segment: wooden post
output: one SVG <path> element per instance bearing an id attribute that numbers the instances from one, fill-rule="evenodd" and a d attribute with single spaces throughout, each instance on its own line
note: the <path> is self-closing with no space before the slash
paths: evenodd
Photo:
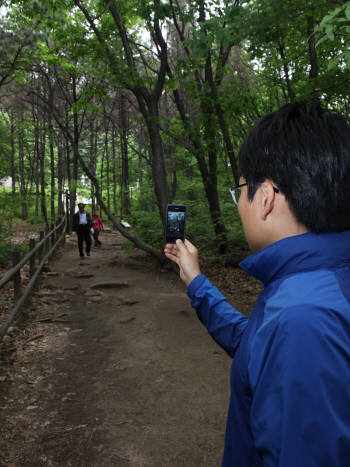
<path id="1" fill-rule="evenodd" d="M 45 251 L 45 245 L 43 245 L 40 247 L 39 256 L 40 262 L 43 256 L 43 252 Z M 40 231 L 40 240 L 38 241 L 41 241 L 44 237 L 45 234 L 44 231 Z"/>
<path id="2" fill-rule="evenodd" d="M 20 298 L 21 294 L 21 274 L 20 270 L 18 270 L 13 277 L 14 291 L 14 296 L 15 302 Z M 19 251 L 14 250 L 16 251 L 13 251 L 12 258 L 13 266 L 17 265 L 21 259 Z"/>
<path id="3" fill-rule="evenodd" d="M 51 235 L 51 248 L 52 248 L 55 242 L 55 233 L 54 231 Z M 51 224 L 51 230 L 53 230 L 55 226 L 54 224 Z"/>
<path id="4" fill-rule="evenodd" d="M 44 249 L 45 253 L 46 254 L 49 250 L 49 238 L 47 238 L 44 243 L 45 247 Z M 46 227 L 45 232 L 45 238 L 48 235 L 49 231 Z"/>
<path id="5" fill-rule="evenodd" d="M 35 254 L 30 258 L 29 263 L 29 276 L 32 277 L 35 271 Z M 30 251 L 34 249 L 35 247 L 35 239 L 31 238 L 29 241 L 29 249 Z"/>
<path id="6" fill-rule="evenodd" d="M 66 233 L 69 234 L 70 232 L 70 225 L 69 202 L 68 194 L 66 194 Z"/>
<path id="7" fill-rule="evenodd" d="M 60 227 L 56 232 L 56 240 L 58 240 L 58 239 L 61 235 L 62 231 L 62 227 Z M 59 225 L 60 221 L 60 220 L 59 218 L 56 222 L 56 228 Z"/>

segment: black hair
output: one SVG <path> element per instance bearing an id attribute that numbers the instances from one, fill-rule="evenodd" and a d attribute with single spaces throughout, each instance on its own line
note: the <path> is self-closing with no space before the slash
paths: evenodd
<path id="1" fill-rule="evenodd" d="M 283 193 L 296 220 L 314 232 L 341 231 L 350 229 L 350 129 L 344 117 L 322 108 L 319 104 L 293 103 L 284 106 L 277 111 L 262 118 L 248 135 L 239 152 L 239 162 L 241 173 L 248 185 L 248 198 L 251 202 L 259 185 L 267 179 L 271 180 Z"/>

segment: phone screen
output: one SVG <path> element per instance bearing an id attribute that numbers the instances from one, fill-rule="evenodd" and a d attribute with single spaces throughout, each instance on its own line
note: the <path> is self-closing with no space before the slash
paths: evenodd
<path id="1" fill-rule="evenodd" d="M 186 210 L 186 206 L 182 205 L 168 205 L 167 210 L 166 236 L 166 243 L 175 243 L 176 239 L 181 238 L 179 239 L 184 240 L 185 236 L 185 224 Z"/>

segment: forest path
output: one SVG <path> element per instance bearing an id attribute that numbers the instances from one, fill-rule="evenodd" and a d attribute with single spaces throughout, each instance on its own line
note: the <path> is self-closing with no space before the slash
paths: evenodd
<path id="1" fill-rule="evenodd" d="M 0 465 L 13 467 L 68 466 L 199 467 L 220 465 L 224 438 L 225 420 L 228 402 L 230 360 L 210 338 L 192 310 L 183 283 L 172 273 L 163 273 L 155 262 L 140 255 L 127 255 L 121 248 L 122 238 L 117 232 L 101 235 L 102 247 L 92 249 L 91 257 L 79 258 L 75 238 L 68 239 L 65 248 L 50 265 L 51 270 L 41 280 L 28 311 L 32 321 L 31 334 L 40 336 L 15 353 L 11 375 L 1 384 L 0 395 L 1 416 Z M 117 282 L 109 288 L 95 283 Z"/>

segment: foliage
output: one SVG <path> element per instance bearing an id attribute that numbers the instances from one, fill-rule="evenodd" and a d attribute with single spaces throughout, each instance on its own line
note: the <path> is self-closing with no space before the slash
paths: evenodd
<path id="1" fill-rule="evenodd" d="M 92 26 L 74 0 L 12 0 L 3 23 L 1 56 L 6 78 L 2 86 L 0 130 L 0 178 L 11 174 L 12 141 L 15 147 L 16 193 L 0 193 L 0 206 L 3 217 L 10 222 L 28 208 L 28 222 L 35 224 L 43 221 L 41 203 L 52 203 L 57 213 L 57 174 L 62 164 L 64 190 L 88 199 L 93 197 L 92 186 L 82 181 L 82 168 L 77 165 L 76 150 L 101 185 L 102 198 L 118 216 L 125 215 L 122 206 L 126 190 L 130 198 L 131 214 L 129 221 L 144 241 L 160 249 L 163 245 L 163 228 L 159 213 L 159 195 L 152 150 L 162 148 L 167 172 L 166 183 L 172 190 L 171 199 L 188 205 L 187 235 L 204 252 L 214 256 L 223 234 L 215 231 L 207 187 L 217 189 L 220 220 L 226 229 L 228 250 L 247 247 L 238 215 L 229 197 L 228 188 L 233 181 L 232 163 L 249 129 L 265 114 L 288 102 L 318 97 L 327 105 L 349 116 L 350 70 L 350 54 L 347 40 L 350 30 L 350 1 L 334 9 L 334 1 L 324 0 L 316 6 L 308 0 L 272 0 L 180 2 L 141 0 L 110 1 L 108 5 L 117 8 L 124 29 L 119 27 L 104 0 L 82 2 L 99 34 L 94 33 Z M 127 187 L 123 186 L 124 162 L 122 156 L 122 144 L 127 145 Z M 161 38 L 166 42 L 167 71 L 162 82 L 159 78 L 165 66 Z M 155 121 L 160 131 L 160 140 L 153 139 L 149 129 Z M 127 103 L 123 122 L 121 115 L 121 95 Z M 131 53 L 132 66 L 128 63 L 125 36 Z M 157 89 L 160 96 L 156 106 L 152 100 Z M 53 134 L 47 130 L 50 115 Z M 312 51 L 314 38 L 318 46 Z M 49 142 L 53 143 L 53 154 L 49 148 Z M 42 200 L 42 188 L 47 199 Z M 232 146 L 230 155 L 228 141 Z"/>
<path id="2" fill-rule="evenodd" d="M 327 42 L 331 43 L 337 41 L 337 52 L 331 59 L 328 64 L 328 70 L 331 70 L 337 67 L 341 68 L 345 66 L 350 70 L 350 49 L 348 45 L 348 37 L 350 34 L 350 1 L 346 1 L 344 5 L 336 8 L 325 15 L 316 30 L 316 31 L 324 35 L 318 40 L 317 44 L 319 47 L 322 43 Z"/>

